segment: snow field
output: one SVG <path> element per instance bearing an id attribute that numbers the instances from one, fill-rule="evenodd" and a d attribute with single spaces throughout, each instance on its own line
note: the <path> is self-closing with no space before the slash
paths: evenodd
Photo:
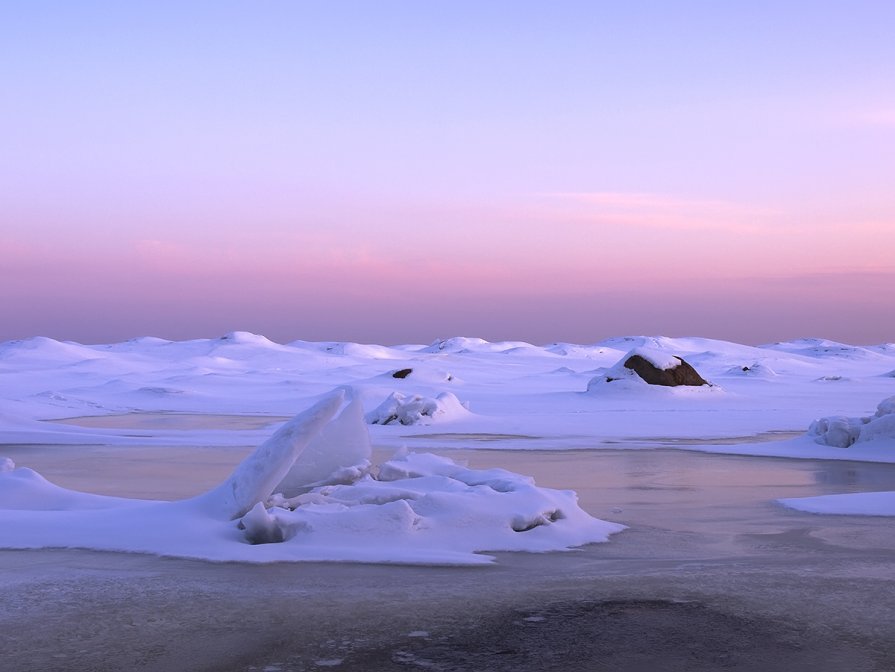
<path id="1" fill-rule="evenodd" d="M 685 449 L 759 455 L 895 462 L 895 344 L 860 347 L 812 338 L 755 347 L 704 338 L 622 337 L 590 345 L 499 343 L 467 338 L 444 339 L 429 345 L 382 346 L 347 343 L 276 343 L 258 335 L 237 331 L 220 338 L 175 342 L 149 337 L 106 346 L 64 343 L 41 337 L 0 344 L 0 443 L 152 445 L 261 445 L 225 482 L 200 497 L 180 502 L 149 502 L 79 493 L 58 488 L 27 468 L 0 458 L 0 518 L 6 547 L 72 546 L 177 555 L 215 560 L 348 560 L 390 562 L 486 563 L 486 550 L 554 550 L 605 539 L 620 526 L 595 520 L 579 509 L 573 493 L 539 488 L 518 474 L 480 474 L 430 456 L 407 453 L 379 465 L 370 464 L 370 442 L 380 447 L 426 449 L 486 441 L 489 448 L 588 448 L 663 445 L 670 439 Z M 296 407 L 309 409 L 271 434 L 269 429 L 146 429 L 83 427 L 65 418 L 119 414 L 228 414 L 266 417 L 292 415 Z M 652 387 L 620 370 L 627 378 L 600 384 L 633 350 L 661 369 L 684 357 L 712 386 L 685 388 Z M 808 511 L 895 515 L 892 492 L 783 502 Z M 747 437 L 764 433 L 800 431 L 801 438 L 753 443 Z"/>

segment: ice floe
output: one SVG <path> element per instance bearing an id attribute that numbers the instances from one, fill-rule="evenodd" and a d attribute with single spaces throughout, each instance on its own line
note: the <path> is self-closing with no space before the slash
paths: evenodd
<path id="1" fill-rule="evenodd" d="M 0 461 L 0 547 L 18 549 L 59 547 L 147 553 L 221 561 L 259 562 L 328 560 L 390 563 L 479 564 L 492 561 L 487 551 L 556 551 L 606 540 L 625 526 L 593 518 L 579 507 L 575 492 L 538 487 L 531 478 L 501 469 L 476 470 L 434 454 L 403 451 L 378 466 L 370 465 L 370 444 L 358 399 L 348 390 L 338 388 L 282 426 L 243 461 L 223 483 L 198 497 L 174 502 L 152 501 L 104 496 L 62 489 L 27 467 L 16 468 L 10 459 Z"/>

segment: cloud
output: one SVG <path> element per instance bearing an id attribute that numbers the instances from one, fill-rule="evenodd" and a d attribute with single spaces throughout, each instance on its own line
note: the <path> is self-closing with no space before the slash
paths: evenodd
<path id="1" fill-rule="evenodd" d="M 553 202 L 552 206 L 571 220 L 604 224 L 616 224 L 646 228 L 683 231 L 713 229 L 746 232 L 761 229 L 786 214 L 780 210 L 748 204 L 714 199 L 692 199 L 645 192 L 562 192 L 542 195 Z"/>

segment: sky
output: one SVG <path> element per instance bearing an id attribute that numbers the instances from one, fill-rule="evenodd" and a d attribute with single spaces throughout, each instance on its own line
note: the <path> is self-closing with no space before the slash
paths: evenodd
<path id="1" fill-rule="evenodd" d="M 119 2 L 6 0 L 0 4 L 0 341 L 40 335 L 92 344 L 150 335 L 173 339 L 209 337 L 246 329 L 276 340 L 342 340 L 397 344 L 461 335 L 500 340 L 593 342 L 616 335 L 699 335 L 753 344 L 813 336 L 855 343 L 895 342 L 895 21 L 895 2 L 611 2 L 589 1 L 378 2 Z"/>

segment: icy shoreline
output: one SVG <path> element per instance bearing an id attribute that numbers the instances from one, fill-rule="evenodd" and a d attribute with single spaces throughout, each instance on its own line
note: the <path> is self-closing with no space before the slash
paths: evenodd
<path id="1" fill-rule="evenodd" d="M 483 550 L 546 550 L 602 541 L 619 528 L 589 518 L 576 506 L 573 495 L 532 487 L 519 474 L 485 477 L 463 471 L 463 466 L 430 463 L 408 483 L 380 475 L 394 468 L 388 461 L 369 471 L 370 442 L 380 449 L 423 451 L 483 444 L 492 449 L 649 448 L 674 440 L 674 448 L 728 454 L 853 461 L 895 462 L 895 401 L 895 344 L 862 347 L 811 339 L 754 347 L 702 338 L 626 337 L 592 345 L 497 343 L 455 337 L 426 346 L 387 347 L 346 343 L 274 343 L 258 335 L 236 332 L 220 338 L 181 342 L 145 339 L 94 347 L 39 338 L 0 344 L 0 443 L 133 446 L 259 445 L 267 459 L 251 458 L 226 481 L 191 503 L 143 504 L 130 516 L 92 512 L 91 526 L 109 533 L 82 540 L 71 510 L 53 520 L 40 512 L 3 513 L 16 527 L 16 544 L 104 547 L 114 539 L 117 548 L 235 560 L 221 549 L 233 541 L 253 539 L 262 550 L 239 548 L 239 559 L 343 559 L 421 562 L 481 562 Z M 648 384 L 626 365 L 633 353 L 658 369 L 685 360 L 703 377 L 679 387 Z M 395 545 L 343 542 L 352 526 L 383 538 L 403 539 Z M 739 443 L 737 438 L 800 430 L 806 434 L 784 441 Z M 297 424 L 269 425 L 262 415 L 275 418 L 311 407 L 319 409 Z M 150 543 L 121 534 L 136 522 L 159 531 Z M 309 452 L 269 438 L 270 432 L 311 442 Z M 209 517 L 204 542 L 191 532 L 199 515 Z M 517 501 L 492 520 L 483 514 L 515 497 Z M 456 532 L 478 515 L 483 525 L 465 536 Z M 336 420 L 351 408 L 351 429 L 337 429 Z M 320 543 L 297 544 L 307 530 L 316 530 Z M 44 496 L 36 476 L 30 481 L 34 501 Z M 433 532 L 444 516 L 452 520 L 441 532 Z M 289 475 L 305 457 L 301 478 Z M 243 532 L 228 527 L 231 517 L 239 520 Z M 333 429 L 334 440 L 312 439 Z M 345 395 L 352 400 L 344 409 L 336 399 Z M 336 519 L 334 538 L 323 532 Z M 335 463 L 328 445 L 338 445 Z"/>

